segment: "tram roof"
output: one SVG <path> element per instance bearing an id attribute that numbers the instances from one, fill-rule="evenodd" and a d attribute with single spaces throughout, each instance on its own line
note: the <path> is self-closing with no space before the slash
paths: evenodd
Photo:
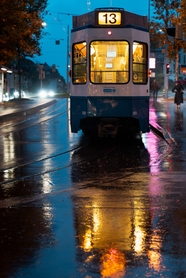
<path id="1" fill-rule="evenodd" d="M 124 27 L 128 25 L 130 25 L 144 28 L 148 28 L 148 23 L 147 16 L 143 16 L 126 11 L 122 8 L 115 8 L 111 7 L 113 8 L 99 8 L 94 10 L 94 11 L 84 14 L 76 16 L 73 16 L 73 29 L 85 26 L 92 25 L 96 27 L 102 27 L 97 22 L 97 16 L 99 12 L 120 12 L 121 14 L 121 22 L 120 26 L 118 26 L 109 25 L 103 27 Z"/>

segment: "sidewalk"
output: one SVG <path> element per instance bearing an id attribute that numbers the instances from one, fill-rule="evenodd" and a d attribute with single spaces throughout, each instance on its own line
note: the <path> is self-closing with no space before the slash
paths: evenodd
<path id="1" fill-rule="evenodd" d="M 166 101 L 170 100 L 174 101 L 175 92 L 174 94 L 173 92 L 169 90 L 167 93 L 167 97 L 166 99 L 162 92 L 162 91 L 161 89 L 158 93 L 158 99 L 165 100 Z M 184 96 L 184 101 L 186 101 L 186 90 L 183 96 Z M 153 96 L 152 91 L 150 94 L 150 97 L 152 100 Z"/>
<path id="2" fill-rule="evenodd" d="M 158 99 L 165 100 L 173 100 L 174 98 L 175 93 L 174 93 L 170 91 L 167 92 L 167 97 L 166 99 L 164 94 L 163 96 L 163 93 L 161 89 L 158 93 Z M 153 94 L 151 91 L 150 95 L 150 99 L 153 99 Z"/>
<path id="3" fill-rule="evenodd" d="M 57 101 L 54 99 L 26 99 L 22 98 L 24 99 L 14 99 L 10 101 L 6 102 L 0 103 L 0 123 L 5 121 L 9 121 L 19 117 L 19 118 L 22 117 L 30 115 L 36 113 L 40 110 L 45 108 L 55 103 Z"/>

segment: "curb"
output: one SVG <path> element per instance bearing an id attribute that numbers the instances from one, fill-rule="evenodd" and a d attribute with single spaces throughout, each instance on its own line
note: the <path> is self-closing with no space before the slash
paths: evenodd
<path id="1" fill-rule="evenodd" d="M 36 103 L 36 106 L 32 107 L 19 111 L 14 112 L 9 114 L 7 114 L 0 116 L 0 123 L 7 121 L 11 121 L 17 119 L 21 117 L 21 118 L 30 116 L 30 115 L 34 114 L 47 107 L 52 105 L 57 102 L 57 100 L 53 100 L 48 102 L 47 102 L 43 104 L 37 105 Z"/>

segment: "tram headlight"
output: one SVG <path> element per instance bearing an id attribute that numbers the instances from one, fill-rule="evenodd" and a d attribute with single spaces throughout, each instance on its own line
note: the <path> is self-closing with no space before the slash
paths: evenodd
<path id="1" fill-rule="evenodd" d="M 113 34 L 112 33 L 111 31 L 108 31 L 108 34 L 109 36 Z"/>

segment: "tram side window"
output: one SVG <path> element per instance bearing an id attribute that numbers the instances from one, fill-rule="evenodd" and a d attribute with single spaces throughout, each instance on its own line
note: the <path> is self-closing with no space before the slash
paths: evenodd
<path id="1" fill-rule="evenodd" d="M 147 44 L 138 42 L 133 42 L 133 79 L 133 83 L 140 83 L 145 84 L 147 83 L 148 73 L 148 67 Z"/>
<path id="2" fill-rule="evenodd" d="M 90 45 L 90 81 L 93 83 L 127 83 L 129 80 L 129 43 L 126 41 L 92 41 Z"/>
<path id="3" fill-rule="evenodd" d="M 87 59 L 86 42 L 80 42 L 82 43 L 77 43 L 73 45 L 73 56 L 72 75 L 72 82 L 75 83 L 79 84 L 80 83 L 86 83 L 87 77 L 87 72 L 86 74 L 87 66 Z"/>

